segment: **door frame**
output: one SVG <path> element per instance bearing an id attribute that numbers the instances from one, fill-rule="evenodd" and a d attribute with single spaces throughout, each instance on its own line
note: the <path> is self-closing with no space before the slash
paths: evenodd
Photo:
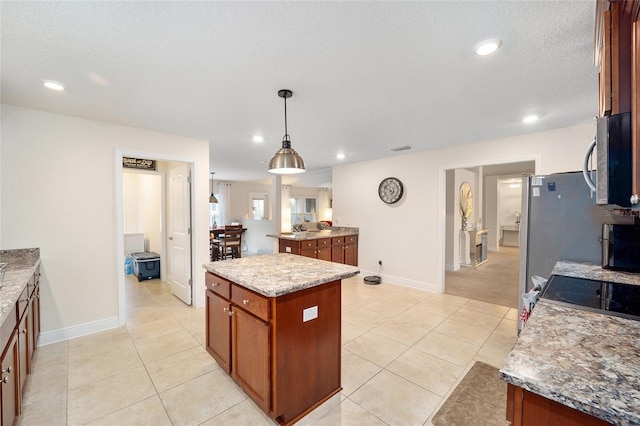
<path id="1" fill-rule="evenodd" d="M 118 325 L 122 326 L 126 324 L 125 307 L 125 276 L 124 265 L 119 265 L 124 249 L 124 230 L 123 217 L 124 213 L 123 198 L 123 169 L 122 162 L 124 157 L 144 158 L 162 161 L 188 163 L 192 172 L 191 193 L 191 220 L 192 224 L 191 251 L 192 300 L 192 308 L 204 306 L 204 285 L 198 277 L 204 275 L 200 269 L 196 270 L 196 266 L 205 263 L 200 257 L 198 248 L 204 237 L 200 237 L 200 233 L 206 236 L 208 242 L 208 230 L 199 229 L 199 217 L 196 200 L 199 193 L 206 190 L 200 188 L 200 183 L 197 177 L 201 174 L 198 167 L 198 159 L 191 157 L 183 157 L 154 152 L 146 152 L 124 149 L 116 149 L 114 161 L 115 177 L 114 193 L 116 240 L 116 259 L 118 259 L 117 272 L 118 310 Z M 162 245 L 166 247 L 166 240 Z"/>

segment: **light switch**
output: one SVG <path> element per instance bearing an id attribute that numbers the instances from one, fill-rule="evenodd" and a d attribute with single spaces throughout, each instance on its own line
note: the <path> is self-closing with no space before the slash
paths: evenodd
<path id="1" fill-rule="evenodd" d="M 311 320 L 316 319 L 318 316 L 318 306 L 314 306 L 303 310 L 303 322 L 307 322 Z"/>

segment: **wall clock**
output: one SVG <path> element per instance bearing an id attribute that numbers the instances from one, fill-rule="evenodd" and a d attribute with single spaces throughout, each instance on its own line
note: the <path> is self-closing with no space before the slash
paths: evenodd
<path id="1" fill-rule="evenodd" d="M 378 190 L 378 194 L 381 200 L 387 204 L 393 204 L 399 201 L 403 194 L 403 186 L 402 182 L 398 179 L 394 177 L 389 177 L 382 180 L 379 186 Z"/>

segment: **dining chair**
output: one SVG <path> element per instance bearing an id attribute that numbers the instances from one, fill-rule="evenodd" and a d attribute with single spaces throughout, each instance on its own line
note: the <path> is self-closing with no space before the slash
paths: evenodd
<path id="1" fill-rule="evenodd" d="M 229 257 L 234 258 L 240 258 L 241 256 L 242 232 L 243 234 L 242 225 L 225 225 L 224 238 L 220 239 L 220 256 L 223 260 Z"/>

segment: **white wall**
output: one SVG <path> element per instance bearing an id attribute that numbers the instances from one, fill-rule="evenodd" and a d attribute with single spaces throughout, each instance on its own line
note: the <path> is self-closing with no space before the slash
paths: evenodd
<path id="1" fill-rule="evenodd" d="M 124 233 L 145 233 L 146 248 L 151 252 L 162 253 L 163 245 L 162 223 L 163 219 L 162 192 L 162 183 L 163 175 L 156 172 L 152 173 L 132 172 L 125 171 L 123 174 L 124 192 Z"/>
<path id="2" fill-rule="evenodd" d="M 483 223 L 484 221 L 484 227 L 488 229 L 487 234 L 487 247 L 489 251 L 499 251 L 499 232 L 498 209 L 499 200 L 498 197 L 498 176 L 484 176 L 484 204 L 483 208 L 484 214 Z"/>
<path id="3" fill-rule="evenodd" d="M 124 269 L 121 263 L 123 220 L 118 213 L 122 207 L 122 153 L 148 155 L 152 158 L 190 162 L 194 162 L 194 297 L 201 303 L 204 299 L 204 274 L 200 266 L 208 260 L 208 212 L 207 208 L 209 167 L 209 145 L 206 141 L 6 105 L 2 107 L 2 170 L 1 191 L 3 199 L 0 245 L 3 249 L 40 247 L 42 263 L 42 343 L 75 336 L 119 325 L 124 318 L 121 310 L 123 295 L 117 288 L 124 278 Z"/>
<path id="4" fill-rule="evenodd" d="M 358 163 L 341 165 L 333 168 L 333 207 L 336 224 L 358 226 L 360 230 L 359 243 L 359 266 L 364 273 L 377 271 L 377 259 L 383 259 L 383 274 L 386 279 L 399 283 L 442 292 L 445 261 L 445 173 L 447 169 L 465 168 L 483 165 L 536 160 L 537 172 L 544 174 L 581 169 L 585 151 L 593 138 L 593 124 L 583 125 L 464 145 Z M 390 206 L 386 205 L 378 198 L 377 189 L 381 180 L 389 176 L 398 177 L 404 184 L 405 194 L 400 202 Z"/>
<path id="5" fill-rule="evenodd" d="M 514 183 L 500 179 L 498 182 L 498 193 L 499 197 L 498 214 L 498 227 L 509 226 L 516 226 L 516 212 L 520 212 L 522 202 L 521 195 L 522 193 L 521 186 L 514 188 L 509 187 Z"/>

